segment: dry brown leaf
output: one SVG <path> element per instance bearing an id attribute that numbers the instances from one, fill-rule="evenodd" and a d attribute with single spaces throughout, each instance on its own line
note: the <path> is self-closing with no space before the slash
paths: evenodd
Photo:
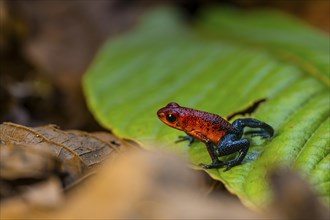
<path id="1" fill-rule="evenodd" d="M 61 178 L 64 186 L 70 185 L 103 161 L 110 156 L 111 159 L 116 158 L 121 150 L 128 148 L 132 145 L 120 140 L 110 133 L 103 132 L 103 139 L 94 134 L 81 131 L 64 131 L 53 125 L 48 125 L 39 127 L 31 128 L 12 123 L 4 123 L 0 125 L 0 146 L 4 152 L 8 152 L 4 156 L 13 154 L 16 151 L 12 148 L 2 147 L 8 145 L 18 145 L 25 148 L 30 157 L 39 157 L 47 151 L 47 156 L 44 157 L 41 165 L 40 160 L 36 160 L 34 166 L 40 169 L 33 169 L 32 165 L 24 167 L 25 161 L 23 157 L 16 157 L 14 163 L 3 161 L 9 169 L 8 163 L 16 167 L 15 174 L 12 170 L 7 169 L 2 172 L 8 176 L 7 171 L 13 175 L 16 174 L 15 178 L 21 178 L 25 175 L 32 175 L 31 172 L 36 172 L 39 170 L 45 169 L 46 161 L 50 162 L 54 158 L 59 161 L 61 168 Z"/>
<path id="2" fill-rule="evenodd" d="M 82 173 L 82 168 L 83 164 L 82 164 L 80 159 L 77 154 L 74 153 L 71 149 L 60 143 L 57 143 L 49 139 L 37 132 L 31 128 L 16 124 L 12 123 L 4 123 L 0 125 L 0 136 L 2 144 L 28 144 L 33 145 L 41 150 L 42 150 L 47 146 L 51 153 L 57 157 L 61 162 L 68 161 L 75 161 L 75 163 L 69 163 L 75 166 L 69 169 L 72 174 L 72 170 L 79 175 Z"/>
<path id="3" fill-rule="evenodd" d="M 21 144 L 34 144 L 40 146 L 42 149 L 46 144 L 55 156 L 56 155 L 60 160 L 64 161 L 73 158 L 79 158 L 82 166 L 89 168 L 103 161 L 109 154 L 118 153 L 118 147 L 110 142 L 106 142 L 92 134 L 86 132 L 76 131 L 64 131 L 53 125 L 48 125 L 39 127 L 31 128 L 16 124 L 7 122 L 7 123 L 0 124 L 0 136 L 3 144 L 8 144 L 12 143 Z M 41 142 L 45 145 L 40 145 Z"/>
<path id="4" fill-rule="evenodd" d="M 116 154 L 118 151 L 117 147 L 102 140 L 97 138 L 93 135 L 86 132 L 80 131 L 64 131 L 53 125 L 47 125 L 45 126 L 37 127 L 33 129 L 35 131 L 51 142 L 53 142 L 69 151 L 74 155 L 80 158 L 81 161 L 84 166 L 90 168 L 106 159 L 108 155 L 112 153 Z"/>
<path id="5" fill-rule="evenodd" d="M 9 180 L 14 180 L 20 178 L 44 178 L 54 173 L 55 172 L 59 172 L 60 168 L 60 164 L 56 157 L 53 156 L 47 149 L 41 150 L 35 149 L 33 145 L 21 145 L 9 144 L 7 145 L 2 145 L 0 148 L 0 166 L 1 170 L 0 177 L 1 178 Z"/>
<path id="6" fill-rule="evenodd" d="M 28 190 L 27 186 L 31 186 L 41 182 L 47 181 L 50 177 L 57 176 L 61 176 L 62 174 L 60 161 L 45 148 L 41 150 L 42 149 L 37 149 L 32 145 L 4 144 L 0 146 L 0 170 L 1 168 L 0 177 L 0 199 L 7 198 L 17 195 L 22 194 Z"/>

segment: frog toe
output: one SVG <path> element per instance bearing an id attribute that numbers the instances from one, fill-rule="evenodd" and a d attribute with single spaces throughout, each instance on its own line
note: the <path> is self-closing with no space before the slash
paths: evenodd
<path id="1" fill-rule="evenodd" d="M 175 141 L 175 143 L 177 143 L 185 141 L 189 141 L 188 146 L 190 146 L 195 142 L 195 138 L 189 135 L 184 135 L 186 136 L 178 136 L 178 140 Z"/>

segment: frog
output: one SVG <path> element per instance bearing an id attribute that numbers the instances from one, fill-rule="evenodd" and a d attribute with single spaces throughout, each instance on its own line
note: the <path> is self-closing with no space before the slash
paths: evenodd
<path id="1" fill-rule="evenodd" d="M 175 102 L 170 102 L 164 107 L 160 108 L 157 112 L 157 116 L 162 122 L 171 127 L 186 133 L 186 135 L 182 135 L 174 142 L 188 141 L 190 146 L 197 140 L 202 141 L 205 145 L 212 162 L 209 164 L 202 163 L 198 165 L 203 168 L 208 169 L 225 167 L 225 171 L 229 170 L 233 167 L 242 163 L 248 152 L 250 145 L 250 141 L 242 135 L 250 134 L 253 137 L 258 136 L 263 139 L 271 139 L 274 134 L 274 129 L 266 123 L 254 118 L 238 118 L 231 123 L 221 116 L 216 114 L 187 107 L 184 107 Z M 233 154 L 235 153 L 239 153 L 234 159 L 227 161 L 220 160 L 219 157 Z M 253 128 L 248 131 L 244 131 L 246 127 Z"/>

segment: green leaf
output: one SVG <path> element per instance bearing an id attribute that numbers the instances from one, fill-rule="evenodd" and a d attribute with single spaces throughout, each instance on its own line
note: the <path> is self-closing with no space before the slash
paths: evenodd
<path id="1" fill-rule="evenodd" d="M 177 137 L 184 133 L 164 125 L 156 116 L 157 110 L 173 100 L 182 105 L 219 114 L 224 116 L 241 109 L 257 99 L 268 98 L 254 113 L 253 117 L 272 125 L 276 132 L 273 140 L 267 141 L 256 138 L 250 139 L 251 145 L 248 154 L 241 165 L 233 167 L 230 171 L 225 172 L 221 169 L 212 169 L 206 170 L 213 178 L 222 181 L 231 192 L 235 194 L 249 207 L 263 207 L 270 202 L 271 196 L 266 176 L 268 171 L 276 166 L 289 166 L 294 167 L 304 174 L 315 187 L 321 197 L 330 202 L 330 177 L 328 173 L 330 161 L 329 136 L 329 39 L 323 34 L 309 28 L 297 21 L 276 12 L 262 11 L 247 14 L 227 9 L 218 9 L 206 10 L 196 26 L 190 29 L 183 23 L 177 11 L 171 9 L 163 8 L 152 12 L 144 18 L 135 30 L 107 43 L 99 53 L 84 79 L 84 88 L 89 107 L 99 122 L 119 136 L 132 139 L 140 143 L 143 147 L 173 150 L 190 158 L 193 164 L 210 163 L 210 158 L 203 143 L 198 143 L 188 148 L 187 143 L 173 144 Z"/>

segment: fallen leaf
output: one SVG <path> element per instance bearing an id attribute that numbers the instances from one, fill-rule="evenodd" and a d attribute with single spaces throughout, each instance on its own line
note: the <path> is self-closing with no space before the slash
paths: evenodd
<path id="1" fill-rule="evenodd" d="M 124 151 L 125 148 L 130 148 L 134 144 L 127 144 L 124 140 L 120 140 L 110 133 L 103 132 L 103 139 L 94 134 L 82 131 L 73 130 L 71 131 L 64 131 L 53 125 L 48 125 L 39 127 L 31 128 L 12 123 L 4 123 L 0 125 L 0 137 L 1 143 L 0 147 L 3 152 L 2 157 L 7 156 L 7 160 L 2 161 L 3 173 L 8 180 L 11 175 L 18 179 L 27 176 L 32 176 L 39 172 L 45 172 L 45 176 L 49 171 L 49 163 L 55 159 L 61 168 L 61 176 L 64 186 L 68 186 L 76 181 L 84 175 L 92 170 L 108 158 L 113 160 L 118 156 L 120 151 Z M 24 149 L 24 155 L 16 152 L 21 149 Z M 13 164 L 12 159 L 8 159 L 9 156 L 16 156 Z M 28 154 L 29 160 L 25 161 L 25 154 Z M 10 145 L 17 146 L 10 148 Z M 47 152 L 48 157 L 44 155 Z M 39 158 L 37 160 L 32 158 Z"/>

